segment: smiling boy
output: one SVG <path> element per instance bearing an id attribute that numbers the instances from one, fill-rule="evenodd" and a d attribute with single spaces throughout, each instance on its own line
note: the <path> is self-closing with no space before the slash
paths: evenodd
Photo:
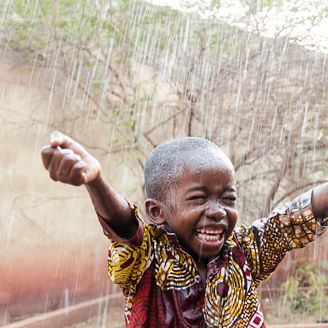
<path id="1" fill-rule="evenodd" d="M 110 279 L 120 285 L 125 296 L 126 310 L 126 325 L 130 327 L 266 327 L 255 288 L 273 272 L 288 250 L 304 246 L 324 231 L 322 227 L 328 225 L 328 185 L 324 184 L 302 195 L 292 202 L 272 213 L 270 217 L 256 221 L 250 228 L 243 227 L 235 229 L 237 219 L 235 175 L 232 163 L 219 147 L 207 140 L 200 138 L 184 138 L 169 141 L 159 146 L 149 155 L 145 167 L 145 182 L 147 199 L 145 204 L 147 216 L 151 224 L 147 225 L 138 217 L 137 209 L 114 191 L 104 180 L 99 163 L 77 143 L 68 137 L 56 132 L 51 135 L 50 145 L 43 148 L 42 157 L 44 165 L 48 170 L 52 179 L 75 185 L 85 184 L 92 200 L 100 222 L 110 242 L 108 265 Z"/>

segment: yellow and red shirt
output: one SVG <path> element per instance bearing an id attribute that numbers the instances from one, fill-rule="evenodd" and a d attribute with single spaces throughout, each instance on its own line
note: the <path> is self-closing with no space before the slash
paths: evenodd
<path id="1" fill-rule="evenodd" d="M 126 240 L 119 237 L 103 219 L 99 218 L 104 230 L 110 241 L 108 268 L 110 279 L 121 287 L 125 300 L 126 308 L 125 317 L 127 327 L 166 327 L 183 328 L 187 327 L 264 328 L 265 324 L 256 290 L 261 282 L 269 277 L 288 251 L 303 247 L 324 231 L 323 227 L 328 225 L 328 218 L 315 218 L 311 207 L 311 190 L 275 211 L 269 217 L 255 221 L 250 228 L 243 226 L 236 229 L 226 242 L 217 257 L 209 261 L 205 289 L 192 256 L 181 248 L 175 234 L 169 233 L 161 226 L 147 225 L 138 217 L 137 209 L 135 214 L 140 226 L 132 239 Z"/>

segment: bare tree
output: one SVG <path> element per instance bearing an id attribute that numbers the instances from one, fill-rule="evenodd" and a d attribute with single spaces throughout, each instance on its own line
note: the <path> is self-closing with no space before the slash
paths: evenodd
<path id="1" fill-rule="evenodd" d="M 161 142 L 169 138 L 190 135 L 204 136 L 222 146 L 232 159 L 238 175 L 240 207 L 245 222 L 266 214 L 280 202 L 323 180 L 326 173 L 327 120 L 325 111 L 327 82 L 326 55 L 310 51 L 296 45 L 287 33 L 295 22 L 289 22 L 271 38 L 260 37 L 261 24 L 254 24 L 252 33 L 218 22 L 213 16 L 204 20 L 194 13 L 185 14 L 137 1 L 122 4 L 97 1 L 94 7 L 81 7 L 79 15 L 75 13 L 75 23 L 71 23 L 73 17 L 61 14 L 60 2 L 54 2 L 50 8 L 41 1 L 30 29 L 34 31 L 44 23 L 43 17 L 51 18 L 43 33 L 38 30 L 38 46 L 34 45 L 32 38 L 23 39 L 20 43 L 13 38 L 22 30 L 20 26 L 15 29 L 10 25 L 0 27 L 2 35 L 13 35 L 7 44 L 26 59 L 30 59 L 35 71 L 43 76 L 42 87 L 47 80 L 48 89 L 55 95 L 56 106 L 63 108 L 68 104 L 76 110 L 52 112 L 48 124 L 63 127 L 70 133 L 74 132 L 73 126 L 78 117 L 105 122 L 113 132 L 109 145 L 88 145 L 102 148 L 103 152 L 120 153 L 138 162 L 138 174 L 142 174 L 143 164 L 149 151 Z M 263 5 L 253 1 L 249 5 L 248 21 L 262 9 Z"/>

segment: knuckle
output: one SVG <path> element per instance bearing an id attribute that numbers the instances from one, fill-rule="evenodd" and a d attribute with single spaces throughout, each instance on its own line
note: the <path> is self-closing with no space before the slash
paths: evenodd
<path id="1" fill-rule="evenodd" d="M 80 160 L 80 157 L 77 155 L 73 153 L 69 153 L 65 155 L 65 159 L 68 161 L 75 162 Z"/>
<path id="2" fill-rule="evenodd" d="M 86 163 L 83 161 L 80 160 L 74 164 L 74 169 L 78 170 L 82 170 L 86 167 Z"/>
<path id="3" fill-rule="evenodd" d="M 64 154 L 74 154 L 74 152 L 70 149 L 61 149 L 61 152 Z"/>
<path id="4" fill-rule="evenodd" d="M 66 155 L 62 157 L 61 161 L 61 165 L 65 168 L 65 165 L 68 165 L 71 161 L 70 155 Z"/>
<path id="5" fill-rule="evenodd" d="M 41 154 L 48 154 L 51 149 L 52 148 L 48 145 L 44 146 L 41 148 Z"/>

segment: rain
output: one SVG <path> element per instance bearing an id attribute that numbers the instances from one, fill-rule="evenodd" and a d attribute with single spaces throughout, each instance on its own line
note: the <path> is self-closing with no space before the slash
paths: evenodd
<path id="1" fill-rule="evenodd" d="M 65 0 L 3 0 L 0 4 L 0 112 L 2 148 L 1 172 L 0 295 L 0 325 L 9 327 L 15 323 L 28 328 L 28 320 L 49 314 L 49 327 L 124 327 L 124 305 L 119 288 L 109 281 L 106 262 L 108 245 L 85 188 L 52 182 L 42 164 L 40 153 L 42 146 L 49 144 L 49 134 L 55 130 L 61 131 L 77 141 L 100 162 L 103 173 L 116 191 L 139 206 L 140 215 L 146 219 L 143 170 L 147 156 L 156 146 L 170 139 L 188 136 L 205 137 L 221 147 L 233 162 L 237 177 L 239 224 L 249 225 L 255 220 L 269 215 L 273 209 L 293 199 L 301 193 L 327 181 L 328 145 L 327 85 L 328 9 L 326 1 L 288 0 L 213 1 Z M 290 252 L 276 271 L 258 290 L 267 326 L 306 324 L 314 325 L 328 323 L 328 238 L 324 235 L 304 249 Z"/>

